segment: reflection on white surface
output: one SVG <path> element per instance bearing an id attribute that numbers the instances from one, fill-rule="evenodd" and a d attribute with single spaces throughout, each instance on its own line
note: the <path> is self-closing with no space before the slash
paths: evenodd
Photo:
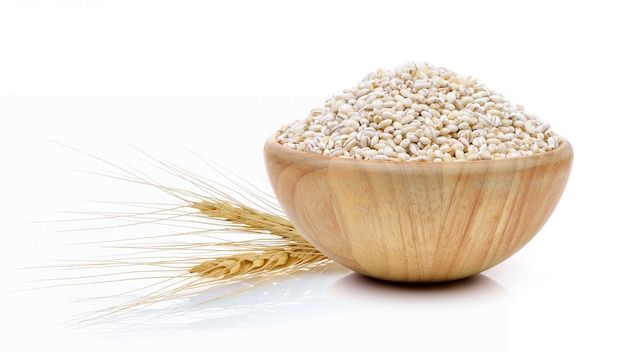
<path id="1" fill-rule="evenodd" d="M 206 302 L 210 298 L 201 294 L 192 298 L 188 303 L 194 306 L 192 314 L 198 319 L 194 322 L 176 326 L 180 328 L 194 329 L 203 331 L 220 330 L 236 328 L 252 328 L 277 324 L 296 323 L 304 319 L 314 318 L 336 313 L 344 308 L 329 295 L 328 288 L 335 281 L 350 272 L 335 264 L 331 264 L 328 268 L 297 274 L 255 287 L 236 295 L 213 302 Z"/>
<path id="2" fill-rule="evenodd" d="M 254 328 L 299 321 L 336 313 L 345 307 L 339 306 L 339 302 L 329 295 L 328 287 L 340 278 L 351 272 L 335 263 L 273 279 L 269 282 L 249 281 L 235 282 L 208 289 L 185 299 L 170 302 L 162 307 L 148 306 L 139 310 L 123 311 L 113 316 L 77 324 L 72 327 L 103 337 L 108 336 L 158 334 L 184 330 L 208 332 L 225 331 L 242 328 Z M 121 296 L 116 299 L 125 300 Z"/>
<path id="3" fill-rule="evenodd" d="M 398 336 L 397 344 L 405 344 L 407 336 L 414 336 L 423 345 L 449 347 L 478 346 L 487 351 L 497 351 L 506 346 L 507 324 L 507 309 L 514 295 L 499 283 L 483 274 L 453 282 L 434 284 L 407 284 L 393 283 L 367 278 L 334 264 L 323 268 L 301 273 L 249 288 L 229 297 L 213 300 L 216 296 L 244 287 L 246 283 L 238 283 L 196 295 L 172 308 L 148 309 L 121 315 L 111 321 L 95 322 L 75 328 L 83 334 L 102 339 L 142 336 L 157 338 L 168 334 L 185 332 L 190 333 L 229 335 L 241 331 L 260 333 L 267 330 L 296 329 L 322 335 L 313 343 L 331 345 L 340 330 L 343 337 L 341 345 L 381 344 L 381 336 Z M 450 329 L 462 332 L 457 338 L 451 339 L 444 333 Z"/>
<path id="4" fill-rule="evenodd" d="M 80 330 L 101 339 L 140 336 L 157 338 L 174 333 L 231 335 L 240 332 L 268 341 L 279 331 L 301 331 L 307 334 L 319 335 L 309 343 L 313 345 L 344 346 L 416 346 L 428 346 L 440 348 L 478 348 L 483 351 L 500 351 L 506 348 L 508 309 L 514 298 L 509 290 L 484 274 L 453 282 L 434 284 L 399 284 L 372 279 L 352 272 L 334 263 L 321 270 L 313 270 L 249 288 L 235 295 L 212 301 L 219 294 L 240 288 L 242 283 L 196 295 L 176 307 L 177 313 L 167 310 L 149 309 L 128 315 L 103 324 L 93 323 Z M 449 336 L 448 331 L 455 331 L 455 336 Z"/>

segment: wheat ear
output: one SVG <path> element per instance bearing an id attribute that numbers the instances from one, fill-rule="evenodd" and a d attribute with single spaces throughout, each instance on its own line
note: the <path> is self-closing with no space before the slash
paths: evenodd
<path id="1" fill-rule="evenodd" d="M 140 297 L 91 313 L 85 320 L 90 320 L 130 313 L 158 303 L 174 302 L 234 283 L 247 283 L 238 290 L 219 293 L 211 301 L 241 292 L 253 285 L 278 279 L 295 272 L 324 266 L 331 261 L 311 245 L 294 227 L 284 215 L 272 196 L 246 181 L 208 161 L 207 165 L 231 184 L 221 184 L 141 152 L 140 162 L 146 162 L 158 174 L 173 176 L 182 184 L 178 187 L 163 185 L 150 175 L 137 169 L 137 163 L 116 163 L 76 150 L 111 167 L 120 173 L 98 174 L 123 181 L 156 188 L 178 200 L 173 204 L 145 204 L 145 211 L 137 212 L 102 213 L 102 220 L 121 220 L 120 229 L 131 225 L 160 224 L 177 230 L 171 234 L 129 238 L 112 242 L 107 240 L 101 241 L 114 245 L 117 241 L 121 250 L 130 250 L 129 255 L 115 254 L 113 260 L 97 259 L 60 266 L 64 268 L 90 269 L 95 268 L 104 270 L 104 274 L 81 276 L 66 281 L 81 284 L 97 284 L 149 279 L 150 285 L 129 290 L 126 294 Z M 177 240 L 159 242 L 159 238 L 173 239 L 173 235 Z M 116 229 L 116 225 L 101 229 Z M 100 220 L 97 216 L 88 220 Z M 127 203 L 132 206 L 143 204 Z M 246 233 L 252 236 L 242 237 Z"/>
<path id="2" fill-rule="evenodd" d="M 239 227 L 240 231 L 258 233 L 268 233 L 282 238 L 288 241 L 285 245 L 264 248 L 260 247 L 259 250 L 207 260 L 191 268 L 190 272 L 198 274 L 203 277 L 224 278 L 230 278 L 245 274 L 251 274 L 293 267 L 300 267 L 328 259 L 304 239 L 288 220 L 280 216 L 260 211 L 244 205 L 236 205 L 223 200 L 211 201 L 205 200 L 192 204 L 191 207 L 196 209 L 209 218 L 224 221 Z"/>

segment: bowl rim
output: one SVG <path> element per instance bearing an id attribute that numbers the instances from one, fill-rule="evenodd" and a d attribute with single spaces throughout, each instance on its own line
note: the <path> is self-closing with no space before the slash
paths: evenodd
<path id="1" fill-rule="evenodd" d="M 511 158 L 507 158 L 487 160 L 460 160 L 448 162 L 420 161 L 382 160 L 367 160 L 348 158 L 317 154 L 312 152 L 302 151 L 287 147 L 276 141 L 277 134 L 272 134 L 266 140 L 264 147 L 264 154 L 268 153 L 269 148 L 273 148 L 278 151 L 277 147 L 282 148 L 280 153 L 289 158 L 297 158 L 306 157 L 307 162 L 313 162 L 326 163 L 331 162 L 335 164 L 341 163 L 347 165 L 351 163 L 357 163 L 361 166 L 366 165 L 380 165 L 385 166 L 396 165 L 404 167 L 445 167 L 442 165 L 451 165 L 467 167 L 485 167 L 485 165 L 498 165 L 504 167 L 508 165 L 518 165 L 522 162 L 529 162 L 534 165 L 540 165 L 549 160 L 558 160 L 568 158 L 573 158 L 573 148 L 570 142 L 565 138 L 559 135 L 560 143 L 555 149 L 542 153 Z"/>

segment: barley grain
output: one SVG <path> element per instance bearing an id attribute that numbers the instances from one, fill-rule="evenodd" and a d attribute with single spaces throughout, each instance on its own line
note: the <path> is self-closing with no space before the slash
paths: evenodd
<path id="1" fill-rule="evenodd" d="M 487 159 L 487 152 L 492 158 L 507 158 L 542 153 L 558 147 L 561 139 L 550 129 L 550 125 L 525 112 L 523 107 L 509 102 L 501 95 L 487 88 L 475 78 L 462 76 L 450 70 L 423 63 L 410 62 L 392 71 L 380 70 L 371 73 L 353 88 L 346 89 L 327 100 L 323 108 L 315 108 L 303 121 L 296 121 L 277 131 L 276 140 L 285 146 L 293 149 L 335 156 L 382 160 L 393 159 L 405 161 L 443 161 Z M 418 153 L 426 149 L 430 154 Z M 434 147 L 442 149 L 436 154 Z"/>

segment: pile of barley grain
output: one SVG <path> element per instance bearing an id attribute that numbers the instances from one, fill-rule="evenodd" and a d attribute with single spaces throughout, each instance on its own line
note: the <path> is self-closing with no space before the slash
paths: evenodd
<path id="1" fill-rule="evenodd" d="M 338 157 L 368 160 L 435 161 L 482 160 L 509 158 L 542 153 L 556 148 L 560 142 L 559 136 L 552 132 L 548 124 L 525 112 L 522 106 L 512 104 L 501 95 L 490 90 L 474 78 L 461 76 L 450 70 L 425 63 L 411 63 L 400 66 L 394 71 L 379 70 L 368 75 L 355 87 L 347 89 L 327 100 L 324 107 L 315 109 L 303 120 L 296 121 L 279 129 L 275 139 L 283 145 L 297 150 Z"/>

